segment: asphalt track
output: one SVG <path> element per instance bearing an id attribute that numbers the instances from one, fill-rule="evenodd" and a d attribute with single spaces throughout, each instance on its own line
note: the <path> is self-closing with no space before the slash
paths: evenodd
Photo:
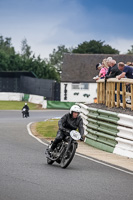
<path id="1" fill-rule="evenodd" d="M 72 200 L 115 200 L 113 199 L 122 200 L 129 200 L 133 199 L 133 175 L 120 171 L 97 162 L 80 157 L 76 155 L 70 165 L 67 169 L 62 169 L 57 163 L 51 166 L 47 165 L 44 153 L 46 146 L 40 143 L 28 134 L 27 126 L 30 122 L 41 121 L 54 117 L 60 117 L 67 111 L 56 111 L 48 110 L 46 111 L 31 111 L 29 119 L 23 119 L 20 111 L 0 111 L 0 200 Z"/>

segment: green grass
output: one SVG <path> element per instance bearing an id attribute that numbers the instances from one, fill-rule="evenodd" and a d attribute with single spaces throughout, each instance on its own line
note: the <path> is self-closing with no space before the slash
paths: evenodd
<path id="1" fill-rule="evenodd" d="M 21 110 L 24 105 L 25 102 L 23 101 L 24 102 L 14 101 L 0 101 L 0 110 Z M 39 105 L 27 102 L 27 106 L 28 105 L 30 110 L 39 110 L 40 108 L 40 106 Z"/>
<path id="2" fill-rule="evenodd" d="M 56 136 L 58 128 L 58 120 L 56 119 L 52 119 L 50 120 L 45 121 L 43 122 L 38 122 L 36 126 L 36 130 L 38 134 L 46 138 L 54 138 Z"/>

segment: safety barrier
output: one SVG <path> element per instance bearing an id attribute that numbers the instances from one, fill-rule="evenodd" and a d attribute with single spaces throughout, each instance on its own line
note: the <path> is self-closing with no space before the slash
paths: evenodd
<path id="1" fill-rule="evenodd" d="M 5 101 L 26 101 L 37 104 L 42 104 L 44 99 L 44 97 L 42 96 L 36 95 L 32 95 L 21 93 L 15 93 L 11 92 L 13 93 L 5 92 L 0 92 L 0 100 Z"/>
<path id="2" fill-rule="evenodd" d="M 13 93 L 9 92 L 11 93 L 5 92 L 0 92 L 0 100 L 3 101 L 21 101 L 23 99 L 24 95 L 23 93 Z"/>
<path id="3" fill-rule="evenodd" d="M 53 101 L 47 101 L 47 108 L 50 109 L 70 109 L 72 105 L 76 104 L 73 102 L 67 102 Z"/>
<path id="4" fill-rule="evenodd" d="M 133 116 L 126 115 L 124 114 L 120 114 L 99 109 L 89 107 L 85 105 L 80 103 L 81 104 L 77 104 L 81 107 L 81 116 L 83 119 L 84 126 L 85 132 L 85 143 L 102 150 L 113 153 L 128 157 L 133 158 Z"/>
<path id="5" fill-rule="evenodd" d="M 44 97 L 43 96 L 35 95 L 20 93 L 12 93 L 0 92 L 0 100 L 5 101 L 27 101 L 31 103 L 37 104 L 41 104 L 42 106 L 42 108 L 47 109 L 45 108 L 52 109 L 71 109 L 69 108 L 76 103 L 73 102 L 66 102 L 54 101 L 44 100 Z"/>

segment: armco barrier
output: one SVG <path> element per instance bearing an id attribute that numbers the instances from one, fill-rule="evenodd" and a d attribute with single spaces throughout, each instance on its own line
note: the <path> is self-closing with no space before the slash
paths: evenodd
<path id="1" fill-rule="evenodd" d="M 0 100 L 3 101 L 22 101 L 22 100 L 24 96 L 24 94 L 22 93 L 12 93 L 4 92 L 0 92 Z"/>
<path id="2" fill-rule="evenodd" d="M 99 109 L 93 108 L 92 108 L 81 103 L 77 105 L 81 106 L 81 116 L 83 119 L 84 126 L 85 132 L 85 142 L 90 145 L 97 148 L 101 149 L 105 151 L 117 154 L 128 157 L 133 158 L 133 116 L 126 115 L 124 114 L 120 114 Z"/>
<path id="3" fill-rule="evenodd" d="M 73 102 L 68 102 L 52 101 L 44 100 L 44 97 L 43 96 L 35 95 L 20 93 L 12 93 L 4 92 L 0 92 L 0 100 L 3 101 L 27 101 L 31 103 L 40 104 L 42 105 L 42 108 L 55 109 L 71 109 L 69 108 L 76 103 Z"/>
<path id="4" fill-rule="evenodd" d="M 26 101 L 37 104 L 43 104 L 44 98 L 43 96 L 36 95 L 32 95 L 21 93 L 15 93 L 11 92 L 13 93 L 5 92 L 0 92 L 0 100 L 5 101 Z"/>
<path id="5" fill-rule="evenodd" d="M 50 109 L 70 109 L 72 105 L 76 104 L 73 102 L 67 102 L 53 101 L 47 101 L 47 108 Z"/>
<path id="6" fill-rule="evenodd" d="M 22 97 L 22 101 L 28 101 L 29 99 L 29 94 L 24 94 L 23 99 Z"/>
<path id="7" fill-rule="evenodd" d="M 29 95 L 29 99 L 28 100 L 29 102 L 37 104 L 41 104 L 42 106 L 44 99 L 44 97 L 43 96 L 35 95 Z"/>

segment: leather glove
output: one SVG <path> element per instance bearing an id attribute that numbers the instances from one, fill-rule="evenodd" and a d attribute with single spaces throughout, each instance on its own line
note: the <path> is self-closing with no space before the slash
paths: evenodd
<path id="1" fill-rule="evenodd" d="M 70 134 L 70 130 L 66 129 L 65 128 L 65 132 L 68 134 Z"/>
<path id="2" fill-rule="evenodd" d="M 82 137 L 81 135 L 80 141 L 84 141 L 83 135 Z"/>
<path id="3" fill-rule="evenodd" d="M 70 133 L 70 131 L 68 129 L 64 128 L 61 129 L 61 130 L 66 133 Z"/>

